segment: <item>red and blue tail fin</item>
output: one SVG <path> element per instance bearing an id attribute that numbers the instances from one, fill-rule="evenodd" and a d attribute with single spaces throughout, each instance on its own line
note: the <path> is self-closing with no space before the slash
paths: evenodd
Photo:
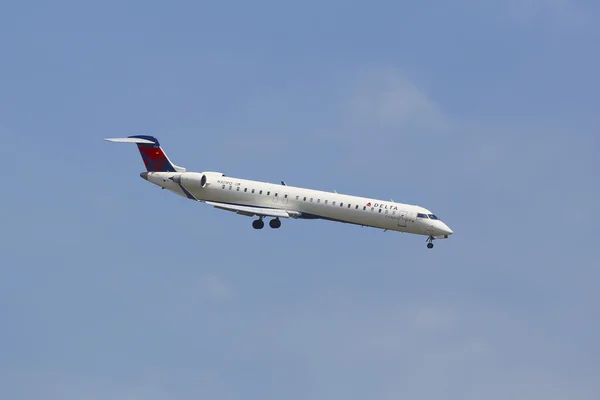
<path id="1" fill-rule="evenodd" d="M 136 143 L 141 156 L 148 172 L 186 172 L 185 168 L 177 166 L 170 161 L 166 154 L 162 149 L 159 142 L 155 137 L 143 135 L 137 135 L 124 138 L 120 138 L 104 139 L 113 142 Z"/>

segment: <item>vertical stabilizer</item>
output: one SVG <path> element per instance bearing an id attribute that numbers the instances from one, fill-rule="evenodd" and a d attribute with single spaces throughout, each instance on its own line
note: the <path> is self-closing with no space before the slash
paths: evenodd
<path id="1" fill-rule="evenodd" d="M 140 135 L 136 135 L 125 138 L 116 138 L 104 139 L 113 142 L 130 143 L 134 143 L 136 144 L 148 172 L 186 172 L 185 168 L 177 166 L 171 162 L 161 147 L 159 141 L 154 136 Z"/>

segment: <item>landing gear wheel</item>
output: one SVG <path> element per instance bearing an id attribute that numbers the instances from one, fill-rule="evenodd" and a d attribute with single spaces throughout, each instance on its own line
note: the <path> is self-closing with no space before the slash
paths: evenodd
<path id="1" fill-rule="evenodd" d="M 429 236 L 426 241 L 427 243 L 428 241 L 427 245 L 428 246 L 426 247 L 430 249 L 434 247 L 433 242 L 434 238 L 433 236 Z"/>
<path id="2" fill-rule="evenodd" d="M 269 224 L 271 228 L 276 229 L 280 227 L 281 225 L 281 221 L 277 218 L 270 220 Z"/>
<path id="3" fill-rule="evenodd" d="M 254 229 L 262 229 L 264 227 L 264 223 L 262 219 L 257 219 L 252 222 L 252 225 Z"/>

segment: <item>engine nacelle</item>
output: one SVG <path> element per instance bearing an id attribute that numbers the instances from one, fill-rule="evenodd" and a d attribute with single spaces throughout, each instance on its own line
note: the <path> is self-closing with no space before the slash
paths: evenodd
<path id="1" fill-rule="evenodd" d="M 218 179 L 220 179 L 225 174 L 216 172 L 205 172 L 201 173 L 195 172 L 188 172 L 176 176 L 174 180 L 179 183 L 185 187 L 189 190 L 194 189 L 205 188 L 213 184 L 216 184 Z"/>

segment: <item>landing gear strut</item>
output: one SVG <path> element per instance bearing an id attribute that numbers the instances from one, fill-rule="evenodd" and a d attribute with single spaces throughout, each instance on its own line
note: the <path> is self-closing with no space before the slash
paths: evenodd
<path id="1" fill-rule="evenodd" d="M 434 238 L 433 236 L 429 236 L 426 241 L 427 243 L 427 248 L 431 249 L 432 248 L 434 247 L 433 242 Z"/>
<path id="2" fill-rule="evenodd" d="M 252 224 L 253 228 L 256 229 L 262 229 L 264 227 L 264 223 L 262 219 L 263 218 L 259 218 L 259 219 L 253 221 Z"/>
<path id="3" fill-rule="evenodd" d="M 271 228 L 276 229 L 280 227 L 281 226 L 281 222 L 278 217 L 274 219 L 270 220 L 269 224 Z"/>

